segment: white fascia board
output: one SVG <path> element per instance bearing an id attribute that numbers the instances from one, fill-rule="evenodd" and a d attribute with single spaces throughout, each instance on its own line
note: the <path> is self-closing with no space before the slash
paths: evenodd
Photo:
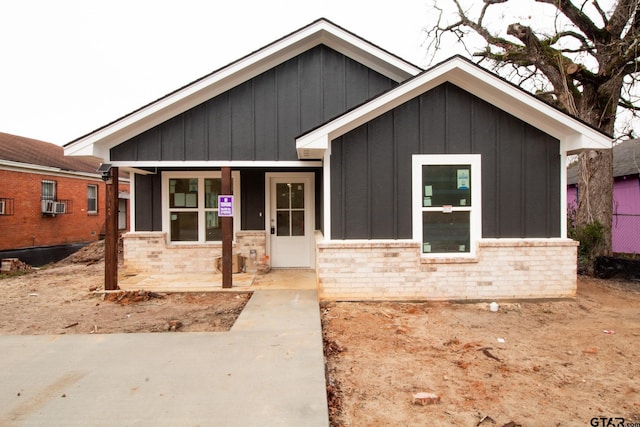
<path id="1" fill-rule="evenodd" d="M 456 85 L 563 142 L 568 139 L 579 140 L 579 145 L 574 149 L 604 149 L 611 148 L 612 140 L 602 133 L 574 118 L 550 106 L 537 98 L 506 82 L 499 77 L 466 61 L 456 58 L 457 66 L 448 73 L 447 80 Z"/>
<path id="2" fill-rule="evenodd" d="M 87 135 L 65 146 L 65 155 L 78 155 L 99 157 L 108 162 L 108 151 L 115 146 L 196 106 L 296 56 L 313 47 L 323 43 L 344 54 L 399 82 L 417 74 L 422 70 L 324 20 L 321 20 L 241 59 L 129 115 Z"/>
<path id="3" fill-rule="evenodd" d="M 55 167 L 37 165 L 26 163 L 16 162 L 5 160 L 0 160 L 0 170 L 4 170 L 25 173 L 45 175 L 65 176 L 65 177 L 89 179 L 101 181 L 101 175 L 97 173 L 93 173 L 76 171 L 65 170 Z"/>
<path id="4" fill-rule="evenodd" d="M 404 81 L 411 77 L 415 76 L 424 70 L 397 57 L 339 28 L 333 26 L 329 26 L 326 22 L 320 22 L 318 25 L 324 24 L 322 31 L 318 33 L 320 37 L 319 43 L 324 44 L 331 48 L 385 76 L 399 83 Z"/>
<path id="5" fill-rule="evenodd" d="M 612 149 L 612 139 L 608 139 L 608 144 L 603 143 L 600 138 L 594 138 L 593 135 L 581 134 L 573 134 L 562 140 L 562 151 L 568 154 L 576 154 L 584 150 L 593 149 L 595 150 Z"/>
<path id="6" fill-rule="evenodd" d="M 495 106 L 513 115 L 561 141 L 572 140 L 572 150 L 592 148 L 604 149 L 611 148 L 611 139 L 598 131 L 550 106 L 497 77 L 491 73 L 460 58 L 455 57 L 403 84 L 297 139 L 296 144 L 299 154 L 304 148 L 327 149 L 330 141 L 358 127 L 421 94 L 447 81 L 456 85 Z"/>
<path id="7" fill-rule="evenodd" d="M 80 140 L 75 144 L 63 147 L 65 156 L 73 156 L 82 157 L 95 160 L 102 162 L 105 162 L 109 160 L 109 152 L 107 148 L 85 141 Z"/>
<path id="8" fill-rule="evenodd" d="M 313 159 L 311 158 L 322 159 L 324 156 L 324 151 L 328 148 L 329 144 L 329 139 L 327 134 L 320 134 L 317 138 L 313 139 L 310 138 L 305 140 L 304 142 L 296 143 L 296 148 L 298 155 L 299 159 Z"/>
<path id="9" fill-rule="evenodd" d="M 322 166 L 322 161 L 224 161 L 219 161 L 114 161 L 110 163 L 113 167 L 118 167 L 127 170 L 132 170 L 146 168 L 169 168 L 180 169 L 203 168 L 218 168 L 222 167 L 241 168 L 281 168 L 316 168 Z"/>

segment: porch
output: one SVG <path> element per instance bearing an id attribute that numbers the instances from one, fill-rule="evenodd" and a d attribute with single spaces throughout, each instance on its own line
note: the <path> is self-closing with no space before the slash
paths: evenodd
<path id="1" fill-rule="evenodd" d="M 124 275 L 118 280 L 119 289 L 128 291 L 143 290 L 155 292 L 231 292 L 265 290 L 317 290 L 315 270 L 307 269 L 273 269 L 264 274 L 250 273 L 241 273 L 233 274 L 232 288 L 222 289 L 222 274 L 213 272 L 179 273 L 169 274 L 165 273 L 157 274 L 147 272 L 133 275 Z"/>

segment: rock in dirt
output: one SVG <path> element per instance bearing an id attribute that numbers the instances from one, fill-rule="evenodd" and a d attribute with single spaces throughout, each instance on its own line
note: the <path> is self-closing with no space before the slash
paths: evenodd
<path id="1" fill-rule="evenodd" d="M 424 392 L 420 392 L 413 395 L 413 403 L 416 404 L 428 405 L 440 403 L 441 399 L 439 395 L 432 393 Z"/>
<path id="2" fill-rule="evenodd" d="M 171 320 L 168 322 L 167 329 L 169 331 L 174 331 L 174 332 L 181 328 L 183 325 L 181 321 L 177 320 Z"/>

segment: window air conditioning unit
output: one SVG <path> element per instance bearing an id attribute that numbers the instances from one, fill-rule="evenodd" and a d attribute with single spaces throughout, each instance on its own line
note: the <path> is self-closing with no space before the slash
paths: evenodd
<path id="1" fill-rule="evenodd" d="M 54 213 L 57 214 L 62 214 L 66 213 L 66 202 L 56 202 L 54 205 Z"/>
<path id="2" fill-rule="evenodd" d="M 4 200 L 0 200 L 0 215 L 4 215 L 5 213 L 5 202 Z"/>
<path id="3" fill-rule="evenodd" d="M 42 200 L 42 213 L 45 214 L 54 214 L 55 212 L 55 204 L 56 202 L 52 200 Z"/>

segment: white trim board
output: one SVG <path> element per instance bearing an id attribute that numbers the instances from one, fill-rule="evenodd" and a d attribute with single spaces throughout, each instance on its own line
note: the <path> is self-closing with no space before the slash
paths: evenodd
<path id="1" fill-rule="evenodd" d="M 196 160 L 192 161 L 114 161 L 109 163 L 113 166 L 129 170 L 139 169 L 135 172 L 139 174 L 149 174 L 149 172 L 143 173 L 142 168 L 176 168 L 180 169 L 203 168 L 219 168 L 223 167 L 240 168 L 248 168 L 252 167 L 259 168 L 279 168 L 283 167 L 290 168 L 316 168 L 322 166 L 322 161 L 227 161 L 221 160 L 219 161 Z"/>

